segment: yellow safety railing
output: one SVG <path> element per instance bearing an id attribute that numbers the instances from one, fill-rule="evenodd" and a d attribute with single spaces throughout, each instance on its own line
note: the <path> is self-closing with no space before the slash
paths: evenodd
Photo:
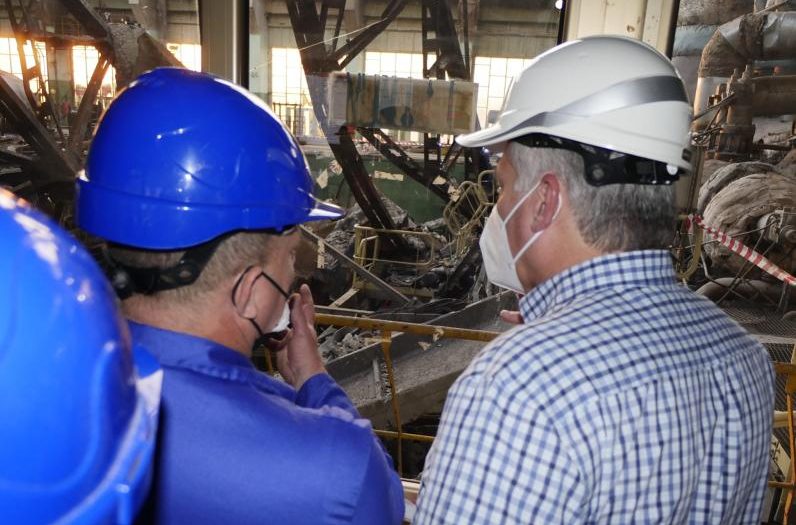
<path id="1" fill-rule="evenodd" d="M 431 233 L 406 230 L 380 229 L 355 224 L 354 231 L 354 261 L 372 273 L 378 274 L 378 265 L 402 266 L 415 269 L 419 275 L 424 272 L 428 271 L 437 260 L 435 246 L 439 241 Z M 429 248 L 428 256 L 421 260 L 410 261 L 395 259 L 389 259 L 381 257 L 381 238 L 386 235 L 394 235 L 404 237 L 413 237 L 422 239 Z M 366 288 L 366 282 L 355 273 L 352 279 L 352 289 L 360 290 Z M 395 288 L 409 295 L 418 295 L 417 291 L 406 287 L 395 286 Z"/>
<path id="2" fill-rule="evenodd" d="M 376 434 L 386 438 L 397 439 L 397 468 L 399 475 L 403 475 L 402 450 L 402 440 L 422 441 L 433 442 L 433 436 L 403 432 L 403 428 L 400 416 L 400 407 L 397 388 L 395 384 L 393 363 L 391 352 L 392 332 L 401 332 L 432 336 L 435 340 L 444 337 L 488 342 L 498 336 L 500 332 L 478 330 L 395 321 L 382 320 L 316 313 L 316 324 L 343 327 L 354 327 L 369 330 L 377 330 L 381 332 L 381 348 L 386 366 L 391 407 L 397 431 L 375 430 Z"/>
<path id="3" fill-rule="evenodd" d="M 405 440 L 427 442 L 433 442 L 434 436 L 404 432 L 400 416 L 400 405 L 394 377 L 394 371 L 391 350 L 391 337 L 393 332 L 408 333 L 431 336 L 435 340 L 441 338 L 451 338 L 488 342 L 499 336 L 500 332 L 413 323 L 317 313 L 316 324 L 341 327 L 353 327 L 368 330 L 381 331 L 381 349 L 386 365 L 391 406 L 396 427 L 396 431 L 382 430 L 373 430 L 378 435 L 385 438 L 397 440 L 397 468 L 399 475 L 403 475 L 402 452 L 402 442 Z M 788 447 L 791 457 L 788 474 L 788 481 L 769 481 L 769 487 L 786 490 L 785 518 L 783 523 L 788 523 L 788 515 L 796 488 L 796 461 L 792 460 L 796 449 L 793 396 L 796 391 L 796 362 L 788 363 L 774 362 L 773 366 L 776 374 L 786 376 L 785 392 L 787 412 L 776 411 L 773 415 L 774 428 L 788 427 Z M 792 361 L 796 361 L 796 345 L 794 345 L 794 356 Z"/>
<path id="4" fill-rule="evenodd" d="M 494 195 L 488 195 L 484 188 L 484 178 L 488 176 L 494 176 L 494 170 L 485 170 L 478 175 L 477 182 L 467 181 L 462 182 L 457 189 L 456 198 L 450 201 L 443 210 L 443 219 L 454 239 L 454 250 L 457 255 L 461 256 L 468 250 L 477 230 L 480 226 L 484 216 L 494 203 Z"/>
<path id="5" fill-rule="evenodd" d="M 687 214 L 681 214 L 677 217 L 680 222 L 680 228 L 677 233 L 677 244 L 671 247 L 675 260 L 675 270 L 678 281 L 687 281 L 695 273 L 699 266 L 703 247 L 703 229 L 696 224 L 692 222 Z M 687 265 L 684 267 L 682 262 L 689 250 L 691 257 Z M 693 228 L 693 233 L 689 234 L 689 228 L 685 226 L 690 224 Z"/>
<path id="6" fill-rule="evenodd" d="M 796 461 L 794 457 L 796 450 L 793 397 L 796 392 L 796 365 L 794 361 L 796 357 L 796 345 L 794 345 L 791 363 L 774 362 L 775 374 L 785 376 L 786 380 L 785 386 L 786 412 L 775 411 L 773 424 L 774 428 L 788 427 L 788 449 L 790 457 L 787 475 L 788 480 L 783 482 L 779 481 L 769 481 L 769 486 L 773 488 L 782 488 L 785 492 L 783 523 L 789 523 L 789 516 L 796 486 Z"/>

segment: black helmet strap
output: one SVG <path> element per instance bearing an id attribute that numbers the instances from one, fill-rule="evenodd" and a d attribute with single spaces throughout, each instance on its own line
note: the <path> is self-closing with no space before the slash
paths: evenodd
<path id="1" fill-rule="evenodd" d="M 672 170 L 666 163 L 619 152 L 541 133 L 534 133 L 512 139 L 513 141 L 532 148 L 552 148 L 563 149 L 575 152 L 584 159 L 584 174 L 587 181 L 590 185 L 597 186 L 612 184 L 628 184 L 669 185 L 676 181 L 684 171 L 678 168 Z"/>
<path id="2" fill-rule="evenodd" d="M 187 249 L 176 264 L 168 268 L 148 267 L 133 267 L 122 264 L 112 258 L 106 249 L 104 260 L 107 274 L 118 296 L 124 299 L 136 293 L 148 295 L 192 284 L 196 281 L 218 247 L 229 235 L 222 235 L 200 245 Z"/>

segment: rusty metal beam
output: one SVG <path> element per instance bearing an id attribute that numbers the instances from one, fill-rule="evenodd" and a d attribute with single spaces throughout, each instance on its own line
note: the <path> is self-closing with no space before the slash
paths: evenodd
<path id="1" fill-rule="evenodd" d="M 110 64 L 108 60 L 104 55 L 100 56 L 80 102 L 75 120 L 71 130 L 68 144 L 68 148 L 76 155 L 81 155 L 83 144 L 89 125 L 97 95 L 101 87 L 103 79 L 107 71 Z"/>
<path id="2" fill-rule="evenodd" d="M 437 173 L 428 174 L 424 172 L 423 168 L 401 149 L 388 135 L 378 128 L 357 128 L 359 133 L 388 160 L 402 171 L 408 176 L 421 184 L 444 201 L 448 202 L 450 198 L 448 190 L 450 186 L 446 180 L 444 185 L 436 185 L 432 183 L 437 178 Z"/>
<path id="3" fill-rule="evenodd" d="M 436 59 L 430 67 L 425 59 L 423 63 L 423 73 L 425 78 L 446 79 L 444 78 L 471 80 L 471 73 L 469 61 L 469 36 L 468 11 L 465 4 L 462 12 L 465 52 L 462 52 L 451 8 L 448 2 L 437 0 L 421 0 L 421 31 L 423 56 L 433 55 Z M 443 159 L 440 144 L 440 136 L 426 133 L 424 137 L 424 164 L 423 169 L 426 178 L 434 179 L 439 176 L 445 179 L 448 185 L 450 172 L 461 151 L 458 145 L 454 144 Z M 465 169 L 469 166 L 465 162 Z"/>
<path id="4" fill-rule="evenodd" d="M 316 242 L 324 244 L 324 250 L 326 250 L 342 263 L 346 265 L 362 278 L 370 282 L 380 288 L 390 298 L 402 304 L 406 304 L 410 302 L 409 298 L 374 274 L 360 265 L 320 237 L 303 226 L 300 227 L 301 232 L 310 239 Z"/>
<path id="5" fill-rule="evenodd" d="M 447 152 L 440 168 L 441 175 L 446 176 L 455 165 L 456 161 L 463 151 L 463 147 L 456 142 L 454 142 L 449 148 Z"/>
<path id="6" fill-rule="evenodd" d="M 352 191 L 353 195 L 373 227 L 387 229 L 395 229 L 395 225 L 373 183 L 349 133 L 345 130 L 329 128 L 327 118 L 328 110 L 325 89 L 325 77 L 328 73 L 339 70 L 340 66 L 332 53 L 328 53 L 324 39 L 325 28 L 322 22 L 314 0 L 287 0 L 287 7 L 295 37 L 301 55 L 302 65 L 308 80 L 308 85 L 315 115 L 324 132 L 333 154 L 343 170 L 343 174 Z M 394 237 L 388 237 L 387 241 L 393 248 L 399 245 Z"/>
<path id="7" fill-rule="evenodd" d="M 110 32 L 108 24 L 97 14 L 85 0 L 61 0 L 61 3 L 67 10 L 82 26 L 91 36 L 101 41 L 104 40 L 104 43 L 100 42 L 100 44 L 109 48 L 101 51 L 107 52 L 111 52 L 109 44 Z"/>
<path id="8" fill-rule="evenodd" d="M 343 169 L 343 174 L 355 198 L 371 225 L 376 228 L 387 229 L 396 229 L 395 224 L 388 212 L 375 187 L 350 135 L 346 132 L 335 136 L 337 143 L 330 142 L 330 147 L 338 162 Z M 394 240 L 390 244 L 396 244 Z"/>
<path id="9" fill-rule="evenodd" d="M 379 21 L 361 32 L 342 47 L 336 50 L 333 55 L 333 59 L 339 63 L 339 69 L 343 69 L 352 59 L 368 45 L 399 15 L 406 5 L 409 0 L 391 0 L 383 11 Z"/>
<path id="10" fill-rule="evenodd" d="M 433 53 L 437 59 L 430 67 L 424 62 L 424 77 L 429 78 L 433 75 L 437 78 L 444 79 L 446 73 L 452 78 L 470 80 L 469 68 L 465 61 L 459 43 L 455 24 L 450 7 L 447 2 L 438 0 L 422 0 L 422 32 L 424 57 Z"/>
<path id="11" fill-rule="evenodd" d="M 425 324 L 368 318 L 317 313 L 315 319 L 317 324 L 341 327 L 351 327 L 368 330 L 374 330 L 407 333 L 432 336 L 436 338 L 443 337 L 485 342 L 489 342 L 499 336 L 501 332 L 489 330 L 481 330 L 448 326 Z"/>
<path id="12" fill-rule="evenodd" d="M 32 161 L 44 182 L 73 181 L 79 163 L 73 158 L 62 153 L 61 149 L 49 132 L 36 117 L 26 100 L 21 99 L 15 89 L 0 75 L 0 112 L 8 119 L 10 124 L 37 153 L 37 157 Z"/>

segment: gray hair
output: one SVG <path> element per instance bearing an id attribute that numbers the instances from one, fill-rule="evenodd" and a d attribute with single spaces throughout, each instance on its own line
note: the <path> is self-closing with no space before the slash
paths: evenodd
<path id="1" fill-rule="evenodd" d="M 161 302 L 187 304 L 195 301 L 208 292 L 215 290 L 224 280 L 235 276 L 249 266 L 266 263 L 269 244 L 273 236 L 262 232 L 237 232 L 221 242 L 194 283 L 176 288 L 155 293 L 150 297 Z M 186 250 L 166 251 L 148 250 L 116 245 L 112 245 L 108 247 L 109 256 L 115 261 L 129 267 L 138 268 L 156 267 L 162 269 L 171 267 L 178 263 Z"/>
<path id="2" fill-rule="evenodd" d="M 504 152 L 517 174 L 514 190 L 525 192 L 531 190 L 545 172 L 554 172 L 562 183 L 568 196 L 577 226 L 584 240 L 590 245 L 604 253 L 648 249 L 664 249 L 670 245 L 674 235 L 675 213 L 673 185 L 614 184 L 597 187 L 589 184 L 584 176 L 584 162 L 580 155 L 572 151 L 552 148 L 530 148 L 512 141 Z"/>

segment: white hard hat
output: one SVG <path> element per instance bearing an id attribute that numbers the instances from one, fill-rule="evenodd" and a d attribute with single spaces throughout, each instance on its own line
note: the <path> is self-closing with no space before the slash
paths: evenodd
<path id="1" fill-rule="evenodd" d="M 520 75 L 511 88 L 502 113 L 496 124 L 485 129 L 457 137 L 457 142 L 466 147 L 480 147 L 504 142 L 531 134 L 544 134 L 664 163 L 670 171 L 690 170 L 689 129 L 692 111 L 681 79 L 669 59 L 650 46 L 632 38 L 616 36 L 595 36 L 568 42 L 539 55 Z"/>

